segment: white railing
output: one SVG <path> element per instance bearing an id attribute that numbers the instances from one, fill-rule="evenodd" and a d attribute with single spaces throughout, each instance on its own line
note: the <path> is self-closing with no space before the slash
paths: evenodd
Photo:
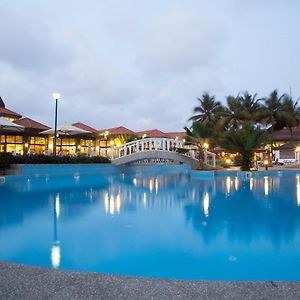
<path id="1" fill-rule="evenodd" d="M 208 151 L 204 151 L 204 163 L 215 168 L 216 166 L 216 154 Z"/>
<path id="2" fill-rule="evenodd" d="M 183 148 L 184 146 L 182 141 L 178 140 L 171 139 L 165 138 L 146 138 L 137 140 L 118 146 L 111 147 L 110 150 L 109 156 L 111 160 L 117 159 L 122 157 L 131 155 L 138 152 L 157 151 L 178 152 L 178 148 Z M 204 163 L 213 167 L 217 166 L 216 165 L 215 153 L 210 152 L 205 150 L 204 155 Z M 181 154 L 192 158 L 198 160 L 199 158 L 199 154 L 198 150 L 191 148 L 186 148 L 189 150 L 185 154 Z"/>
<path id="3" fill-rule="evenodd" d="M 143 139 L 137 140 L 130 142 L 123 145 L 112 147 L 110 149 L 110 156 L 111 160 L 119 158 L 139 152 L 151 151 L 155 150 L 156 151 L 162 151 L 177 152 L 177 149 L 183 147 L 183 142 L 179 140 L 176 140 L 164 138 L 147 138 Z"/>

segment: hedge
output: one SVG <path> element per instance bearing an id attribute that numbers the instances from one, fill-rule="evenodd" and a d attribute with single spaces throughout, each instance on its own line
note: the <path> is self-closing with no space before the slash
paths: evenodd
<path id="1" fill-rule="evenodd" d="M 30 155 L 18 155 L 14 156 L 9 153 L 0 153 L 0 168 L 6 168 L 10 164 L 81 164 L 104 163 L 110 163 L 110 160 L 108 158 L 99 156 L 91 157 L 86 156 L 82 155 L 76 156 L 49 156 L 40 154 Z"/>

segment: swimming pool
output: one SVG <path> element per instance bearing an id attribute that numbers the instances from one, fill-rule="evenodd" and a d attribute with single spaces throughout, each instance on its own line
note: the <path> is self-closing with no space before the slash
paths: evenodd
<path id="1" fill-rule="evenodd" d="M 36 176 L 28 175 L 9 179 L 0 185 L 0 260 L 54 268 L 165 278 L 219 280 L 300 280 L 300 172 L 265 172 L 247 176 L 243 173 L 223 173 L 219 176 L 192 176 L 189 167 L 155 166 L 139 166 L 118 170 L 111 172 L 77 173 L 58 176 L 54 173 Z"/>

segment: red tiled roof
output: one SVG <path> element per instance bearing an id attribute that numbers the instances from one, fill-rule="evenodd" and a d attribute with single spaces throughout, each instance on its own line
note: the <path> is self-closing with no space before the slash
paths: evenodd
<path id="1" fill-rule="evenodd" d="M 7 117 L 9 117 L 19 119 L 22 117 L 21 115 L 8 109 L 4 107 L 0 107 L 0 116 Z"/>
<path id="2" fill-rule="evenodd" d="M 225 152 L 225 149 L 219 146 L 216 146 L 216 147 L 212 149 L 212 152 L 218 153 L 221 152 Z"/>
<path id="3" fill-rule="evenodd" d="M 274 140 L 279 141 L 287 141 L 291 140 L 291 134 L 289 129 L 287 128 L 283 128 L 283 129 L 276 131 L 272 133 Z M 300 140 L 300 128 L 298 127 L 294 127 L 293 129 L 292 127 L 293 139 L 296 140 Z"/>
<path id="4" fill-rule="evenodd" d="M 51 128 L 43 124 L 29 118 L 25 117 L 26 118 L 19 119 L 13 122 L 15 123 L 29 129 L 36 129 L 41 130 L 41 131 L 50 129 Z"/>
<path id="5" fill-rule="evenodd" d="M 96 129 L 89 126 L 83 123 L 79 122 L 72 124 L 74 126 L 80 129 L 88 131 L 92 133 L 98 133 L 98 131 Z"/>
<path id="6" fill-rule="evenodd" d="M 185 138 L 186 134 L 186 132 L 168 132 L 166 133 L 167 137 L 175 139 L 177 138 L 181 140 Z"/>
<path id="7" fill-rule="evenodd" d="M 157 129 L 151 129 L 153 130 L 148 130 L 136 132 L 137 135 L 144 136 L 142 135 L 146 134 L 146 138 L 147 137 L 159 138 L 168 137 L 168 134 L 164 133 L 161 131 Z"/>
<path id="8" fill-rule="evenodd" d="M 125 127 L 122 126 L 118 127 L 112 128 L 100 130 L 99 129 L 98 133 L 103 134 L 104 134 L 107 130 L 109 135 L 135 135 L 136 133 L 129 129 Z"/>

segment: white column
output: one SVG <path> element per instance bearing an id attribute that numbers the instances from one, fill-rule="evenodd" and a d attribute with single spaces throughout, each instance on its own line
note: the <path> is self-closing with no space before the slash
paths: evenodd
<path id="1" fill-rule="evenodd" d="M 152 139 L 149 139 L 149 150 L 152 150 Z"/>
<path id="2" fill-rule="evenodd" d="M 113 160 L 114 158 L 114 149 L 112 146 L 110 149 L 110 159 Z"/>
<path id="3" fill-rule="evenodd" d="M 168 139 L 166 144 L 167 148 L 166 151 L 169 151 L 170 145 L 170 141 Z"/>
<path id="4" fill-rule="evenodd" d="M 204 163 L 207 164 L 207 152 L 205 150 L 204 155 Z"/>
<path id="5" fill-rule="evenodd" d="M 141 146 L 141 151 L 144 151 L 144 141 L 142 139 Z"/>

